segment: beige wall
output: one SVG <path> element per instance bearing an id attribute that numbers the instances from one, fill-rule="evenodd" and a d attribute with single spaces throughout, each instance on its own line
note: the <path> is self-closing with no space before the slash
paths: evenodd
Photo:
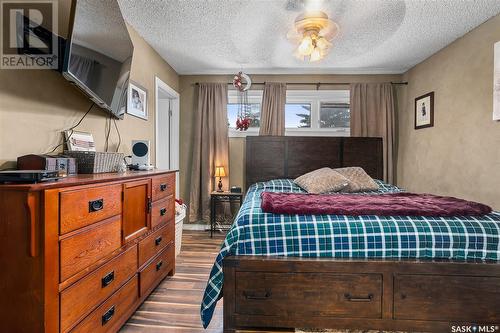
<path id="1" fill-rule="evenodd" d="M 398 184 L 412 191 L 434 193 L 461 197 L 486 203 L 500 210 L 500 123 L 492 121 L 493 99 L 493 44 L 500 40 L 500 16 L 496 16 L 413 68 L 403 76 L 410 83 L 400 96 Z M 432 91 L 435 91 L 435 125 L 431 128 L 414 130 L 414 98 Z"/>
<path id="2" fill-rule="evenodd" d="M 60 132 L 74 125 L 89 107 L 92 102 L 62 77 L 59 73 L 49 70 L 0 70 L 0 167 L 12 166 L 17 156 L 32 153 L 43 153 L 52 150 L 61 140 Z M 150 139 L 154 147 L 154 97 L 154 83 L 155 75 L 175 89 L 179 89 L 179 78 L 177 74 L 133 29 L 129 28 L 134 48 L 131 73 L 131 79 L 148 89 L 148 103 L 149 117 L 148 122 L 125 114 L 125 119 L 117 122 L 122 138 L 121 151 L 130 154 L 131 139 Z M 104 149 L 105 127 L 106 114 L 96 106 L 77 129 L 93 133 L 98 151 Z M 69 0 L 60 0 L 59 18 L 61 35 L 66 36 L 68 28 Z M 113 128 L 110 141 L 112 150 L 119 140 Z M 153 146 L 152 163 L 155 155 Z"/>
<path id="3" fill-rule="evenodd" d="M 180 76 L 180 94 L 181 126 L 180 131 L 181 135 L 180 158 L 180 193 L 182 198 L 189 201 L 189 190 L 190 184 L 189 173 L 191 169 L 193 136 L 193 116 L 196 109 L 196 97 L 195 82 L 229 82 L 233 79 L 231 75 L 203 75 L 201 76 Z M 341 82 L 380 82 L 399 81 L 402 75 L 251 75 L 253 82 L 269 82 L 273 81 L 290 82 L 320 82 L 324 83 Z M 226 189 L 228 185 L 228 180 L 230 186 L 244 186 L 245 162 L 245 138 L 230 138 L 230 154 L 229 158 L 230 168 L 229 177 L 223 180 Z M 311 85 L 297 86 L 292 89 L 315 89 Z M 323 89 L 348 89 L 348 86 L 330 86 Z M 262 86 L 255 87 L 262 89 Z"/>

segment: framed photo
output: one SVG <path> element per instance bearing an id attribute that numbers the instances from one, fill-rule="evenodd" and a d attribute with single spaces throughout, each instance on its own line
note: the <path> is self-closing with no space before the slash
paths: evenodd
<path id="1" fill-rule="evenodd" d="M 500 120 L 500 41 L 494 44 L 494 86 L 493 99 L 494 97 L 493 106 L 493 120 Z"/>
<path id="2" fill-rule="evenodd" d="M 432 127 L 434 126 L 434 91 L 429 93 L 421 96 L 415 99 L 415 129 L 419 129 L 423 128 Z"/>
<path id="3" fill-rule="evenodd" d="M 132 115 L 146 120 L 148 119 L 147 106 L 147 90 L 141 86 L 133 82 L 130 82 L 129 85 L 127 103 L 127 113 Z"/>

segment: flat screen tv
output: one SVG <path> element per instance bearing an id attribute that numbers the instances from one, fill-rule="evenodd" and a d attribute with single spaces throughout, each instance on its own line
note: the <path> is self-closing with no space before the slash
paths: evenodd
<path id="1" fill-rule="evenodd" d="M 117 118 L 123 118 L 126 109 L 127 93 L 133 50 L 133 46 L 124 20 L 121 13 L 117 0 L 77 0 L 73 7 L 73 22 L 65 52 L 63 71 L 63 76 L 82 90 L 99 106 L 108 111 Z"/>

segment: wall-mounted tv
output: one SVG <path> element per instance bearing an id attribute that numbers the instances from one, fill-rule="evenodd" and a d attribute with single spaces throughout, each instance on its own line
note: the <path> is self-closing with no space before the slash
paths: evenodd
<path id="1" fill-rule="evenodd" d="M 66 79 L 75 84 L 89 96 L 99 106 L 108 111 L 117 118 L 122 118 L 126 110 L 127 92 L 133 52 L 133 46 L 124 20 L 121 13 L 117 0 L 77 0 L 73 7 L 73 21 L 66 49 L 63 70 L 63 75 Z"/>

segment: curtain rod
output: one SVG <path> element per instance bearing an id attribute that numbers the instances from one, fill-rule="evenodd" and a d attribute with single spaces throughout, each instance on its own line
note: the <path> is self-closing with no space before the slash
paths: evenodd
<path id="1" fill-rule="evenodd" d="M 318 90 L 320 86 L 331 85 L 349 85 L 354 82 L 334 82 L 330 83 L 314 82 L 302 82 L 304 83 L 296 82 L 287 82 L 286 85 L 315 85 Z M 408 85 L 408 82 L 389 82 L 393 85 Z M 264 85 L 267 83 L 265 82 L 252 82 L 252 85 Z M 233 85 L 232 81 L 227 83 L 229 85 Z M 196 81 L 195 85 L 199 85 L 201 83 L 197 82 Z"/>

